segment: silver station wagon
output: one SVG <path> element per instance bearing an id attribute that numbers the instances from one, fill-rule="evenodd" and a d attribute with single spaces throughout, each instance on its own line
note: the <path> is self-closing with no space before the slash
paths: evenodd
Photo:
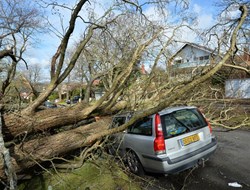
<path id="1" fill-rule="evenodd" d="M 207 160 L 210 155 L 216 150 L 217 144 L 216 138 L 212 134 L 212 129 L 209 123 L 200 111 L 195 107 L 183 107 L 167 108 L 156 114 L 141 119 L 127 129 L 126 131 L 109 136 L 113 146 L 109 146 L 109 152 L 113 154 L 117 151 L 126 161 L 130 170 L 137 175 L 143 175 L 145 171 L 148 172 L 171 174 L 179 172 L 192 167 Z M 135 113 L 125 113 L 113 117 L 111 128 L 118 127 L 127 122 Z"/>

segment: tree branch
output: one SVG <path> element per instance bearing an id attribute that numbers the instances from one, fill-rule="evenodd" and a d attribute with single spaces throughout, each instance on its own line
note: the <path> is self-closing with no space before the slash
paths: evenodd
<path id="1" fill-rule="evenodd" d="M 250 70 L 244 67 L 236 65 L 233 65 L 225 63 L 222 65 L 228 67 L 233 68 L 239 70 L 243 70 L 244 71 L 248 74 L 250 75 Z"/>

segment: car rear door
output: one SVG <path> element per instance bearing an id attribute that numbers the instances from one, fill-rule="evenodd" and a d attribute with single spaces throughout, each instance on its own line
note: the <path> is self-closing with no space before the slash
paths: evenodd
<path id="1" fill-rule="evenodd" d="M 153 141 L 154 143 L 153 131 L 152 126 L 153 128 L 153 123 L 152 125 L 153 120 L 151 116 L 149 116 L 141 119 L 132 126 L 128 128 L 127 132 L 124 137 L 124 142 L 123 147 L 124 145 L 124 149 L 132 149 L 140 158 L 140 159 L 142 162 L 141 157 L 143 155 L 150 155 L 154 154 Z"/>

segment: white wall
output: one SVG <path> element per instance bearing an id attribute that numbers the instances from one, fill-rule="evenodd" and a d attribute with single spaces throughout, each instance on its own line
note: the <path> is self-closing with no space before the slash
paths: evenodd
<path id="1" fill-rule="evenodd" d="M 229 98 L 236 98 L 245 99 L 250 98 L 250 79 L 229 79 L 231 80 L 226 80 L 225 89 L 226 97 Z"/>
<path id="2" fill-rule="evenodd" d="M 175 61 L 179 59 L 180 60 L 182 60 L 182 62 L 178 64 L 179 63 L 175 64 L 175 67 L 182 68 L 194 67 L 201 66 L 207 66 L 205 65 L 209 64 L 209 60 L 199 60 L 200 57 L 209 56 L 210 54 L 210 53 L 200 49 L 196 48 L 192 46 L 187 46 L 179 52 L 177 58 L 176 57 Z"/>

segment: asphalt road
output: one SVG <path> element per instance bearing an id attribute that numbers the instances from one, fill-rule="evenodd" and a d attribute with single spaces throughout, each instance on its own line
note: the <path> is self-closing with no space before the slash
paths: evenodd
<path id="1" fill-rule="evenodd" d="M 147 185 L 144 189 L 151 190 L 172 189 L 181 190 L 218 190 L 243 189 L 250 190 L 250 130 L 238 130 L 226 132 L 221 129 L 214 129 L 214 133 L 218 140 L 218 147 L 216 151 L 205 164 L 204 167 L 197 167 L 178 174 L 166 176 L 158 175 L 153 175 L 145 176 L 145 180 L 154 185 Z M 235 182 L 242 187 L 235 187 L 229 186 L 229 183 L 233 183 Z"/>

